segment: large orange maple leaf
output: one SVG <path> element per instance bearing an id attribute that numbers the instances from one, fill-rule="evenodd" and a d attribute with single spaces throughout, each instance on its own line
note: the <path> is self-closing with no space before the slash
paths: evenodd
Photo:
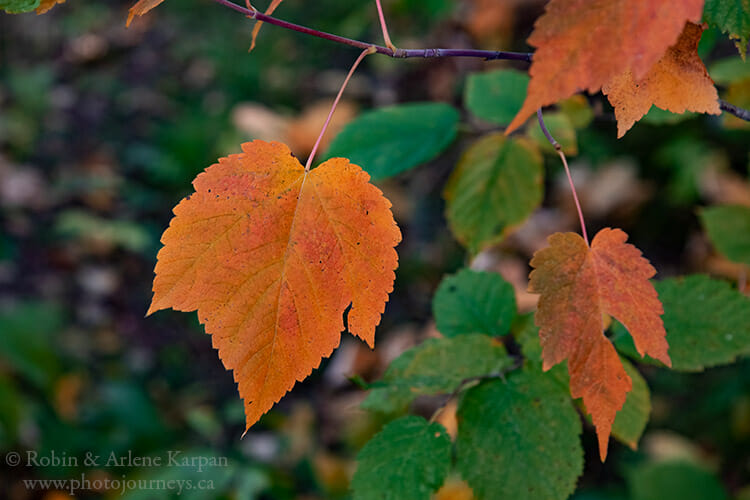
<path id="1" fill-rule="evenodd" d="M 721 114 L 716 88 L 697 52 L 698 46 L 704 27 L 693 23 L 687 23 L 676 44 L 668 49 L 664 55 L 646 74 L 640 81 L 636 80 L 631 70 L 615 77 L 601 88 L 614 108 L 618 126 L 618 137 L 622 137 L 632 125 L 646 114 L 652 105 L 677 113 L 688 111 L 713 114 Z"/>
<path id="2" fill-rule="evenodd" d="M 606 459 L 608 440 L 615 415 L 622 407 L 632 384 L 613 346 L 604 334 L 604 314 L 612 315 L 627 328 L 640 355 L 647 354 L 671 367 L 662 319 L 663 309 L 654 288 L 649 281 L 656 271 L 633 245 L 625 243 L 627 236 L 622 230 L 604 228 L 594 238 L 590 248 L 579 234 L 571 233 L 556 233 L 549 237 L 550 246 L 539 251 L 532 257 L 529 291 L 541 294 L 535 318 L 543 351 L 543 366 L 545 371 L 567 358 L 571 393 L 574 398 L 581 397 L 597 431 L 601 460 Z"/>
<path id="3" fill-rule="evenodd" d="M 245 406 L 247 429 L 338 346 L 348 306 L 348 331 L 374 346 L 374 333 L 393 285 L 397 263 L 395 247 L 402 237 L 390 210 L 390 203 L 369 180 L 369 175 L 345 159 L 336 157 L 307 172 L 284 144 L 258 141 L 241 145 L 243 152 L 219 160 L 194 180 L 195 193 L 181 201 L 174 209 L 175 216 L 163 236 L 155 272 L 153 301 L 148 313 L 169 307 L 182 311 L 196 310 L 226 368 L 232 370 Z"/>
<path id="4" fill-rule="evenodd" d="M 536 48 L 529 72 L 531 76 L 524 105 L 507 128 L 507 134 L 521 126 L 537 109 L 557 102 L 583 90 L 595 93 L 614 77 L 630 70 L 639 81 L 646 73 L 678 39 L 686 21 L 700 22 L 704 0 L 653 1 L 649 0 L 550 0 L 545 12 L 536 22 L 528 43 Z"/>

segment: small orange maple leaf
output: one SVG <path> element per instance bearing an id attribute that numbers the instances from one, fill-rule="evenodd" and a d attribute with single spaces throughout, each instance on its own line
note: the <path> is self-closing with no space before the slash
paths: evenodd
<path id="1" fill-rule="evenodd" d="M 536 22 L 528 43 L 536 48 L 529 72 L 531 78 L 523 106 L 506 130 L 508 134 L 521 126 L 537 109 L 557 102 L 583 90 L 595 93 L 614 77 L 630 70 L 638 81 L 664 55 L 665 51 L 677 41 L 686 21 L 699 22 L 702 15 L 704 0 L 678 0 L 667 2 L 647 0 L 550 0 L 544 13 Z"/>
<path id="2" fill-rule="evenodd" d="M 640 81 L 636 81 L 631 70 L 619 75 L 603 86 L 602 90 L 614 108 L 618 126 L 618 138 L 623 136 L 632 125 L 646 114 L 653 105 L 677 113 L 688 111 L 713 114 L 721 114 L 716 88 L 697 52 L 699 42 L 705 26 L 687 22 L 676 44 L 668 49 L 664 55 L 647 73 Z"/>
<path id="3" fill-rule="evenodd" d="M 245 406 L 247 429 L 337 347 L 344 327 L 343 316 L 348 306 L 348 331 L 374 346 L 374 333 L 393 285 L 398 258 L 394 248 L 402 238 L 391 213 L 390 203 L 369 180 L 369 175 L 346 159 L 334 157 L 308 173 L 283 143 L 256 141 L 242 145 L 243 153 L 227 156 L 198 175 L 193 184 L 196 192 L 175 206 L 175 215 L 161 239 L 164 246 L 158 254 L 153 288 L 154 296 L 148 314 L 167 307 L 182 311 L 196 311 L 226 368 L 232 370 Z"/>
<path id="4" fill-rule="evenodd" d="M 663 309 L 653 286 L 648 280 L 657 272 L 633 245 L 625 243 L 627 236 L 622 230 L 605 228 L 594 237 L 590 249 L 581 236 L 575 233 L 555 233 L 548 238 L 550 246 L 535 253 L 531 261 L 529 292 L 541 294 L 535 318 L 543 351 L 543 366 L 545 371 L 567 358 L 571 393 L 574 398 L 582 398 L 596 428 L 602 462 L 606 458 L 609 435 L 617 412 L 621 409 L 633 383 L 626 373 L 613 346 L 604 334 L 604 315 L 611 315 L 627 328 L 641 357 L 646 354 L 671 366 L 665 332 L 661 316 Z"/>

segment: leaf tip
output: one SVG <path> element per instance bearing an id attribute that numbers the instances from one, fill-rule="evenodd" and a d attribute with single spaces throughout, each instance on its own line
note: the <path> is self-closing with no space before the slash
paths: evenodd
<path id="1" fill-rule="evenodd" d="M 162 309 L 163 308 L 158 306 L 155 298 L 154 298 L 151 303 L 144 317 L 147 317 L 158 311 Z"/>
<path id="2" fill-rule="evenodd" d="M 606 461 L 608 450 L 609 433 L 597 432 L 599 445 L 599 449 L 600 459 L 603 464 Z"/>

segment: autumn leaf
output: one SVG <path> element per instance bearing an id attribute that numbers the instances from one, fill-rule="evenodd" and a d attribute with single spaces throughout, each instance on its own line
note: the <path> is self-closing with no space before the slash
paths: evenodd
<path id="1" fill-rule="evenodd" d="M 333 158 L 307 173 L 285 144 L 256 141 L 242 145 L 243 152 L 223 158 L 200 174 L 193 183 L 196 192 L 175 206 L 175 215 L 161 240 L 164 245 L 157 258 L 153 300 L 148 314 L 167 307 L 182 311 L 196 310 L 226 368 L 232 370 L 245 406 L 248 429 L 296 383 L 304 378 L 338 346 L 348 307 L 347 330 L 374 346 L 374 333 L 393 285 L 397 256 L 394 247 L 401 237 L 390 210 L 390 204 L 361 168 L 342 158 Z"/>
<path id="2" fill-rule="evenodd" d="M 699 22 L 702 14 L 703 0 L 677 0 L 669 2 L 656 2 L 649 0 L 550 0 L 545 12 L 537 21 L 528 43 L 536 48 L 529 72 L 531 77 L 525 102 L 507 129 L 507 134 L 523 125 L 527 118 L 539 108 L 569 97 L 583 89 L 593 94 L 614 77 L 630 70 L 637 81 L 642 79 L 648 71 L 678 39 L 686 21 Z"/>
<path id="3" fill-rule="evenodd" d="M 632 125 L 646 114 L 652 105 L 679 114 L 690 111 L 720 115 L 718 95 L 714 84 L 697 52 L 698 44 L 705 26 L 687 23 L 676 44 L 668 49 L 664 55 L 647 73 L 643 79 L 636 81 L 632 72 L 628 71 L 617 76 L 603 86 L 602 90 L 614 108 L 618 126 L 618 137 L 622 137 Z"/>
<path id="4" fill-rule="evenodd" d="M 65 3 L 66 0 L 41 0 L 41 1 L 35 12 L 37 15 L 45 13 L 51 9 L 57 4 Z"/>
<path id="5" fill-rule="evenodd" d="M 582 237 L 574 233 L 557 233 L 549 237 L 550 246 L 535 253 L 531 263 L 529 291 L 541 294 L 535 320 L 539 329 L 544 371 L 567 359 L 571 393 L 574 398 L 581 397 L 597 431 L 601 460 L 606 458 L 608 440 L 615 415 L 622 407 L 632 384 L 612 344 L 604 335 L 604 315 L 613 316 L 627 328 L 641 357 L 647 354 L 671 367 L 662 319 L 663 309 L 654 288 L 648 280 L 655 274 L 655 270 L 636 247 L 625 243 L 627 236 L 622 230 L 606 228 L 594 236 L 590 249 Z"/>
<path id="6" fill-rule="evenodd" d="M 165 0 L 140 0 L 134 5 L 129 9 L 128 18 L 126 22 L 126 26 L 129 26 L 132 20 L 136 16 L 141 16 L 143 15 L 163 2 Z"/>
<path id="7" fill-rule="evenodd" d="M 263 22 L 261 21 L 256 21 L 252 31 L 252 38 L 251 45 L 249 51 L 251 51 L 255 48 L 256 44 L 256 40 Z M 265 12 L 266 15 L 271 15 L 281 3 L 284 0 L 273 0 Z"/>

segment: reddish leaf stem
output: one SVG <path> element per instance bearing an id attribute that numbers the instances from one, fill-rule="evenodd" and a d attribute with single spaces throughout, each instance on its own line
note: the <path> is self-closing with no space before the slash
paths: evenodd
<path id="1" fill-rule="evenodd" d="M 580 202 L 579 201 L 570 170 L 565 156 L 560 145 L 553 137 L 545 125 L 541 109 L 537 109 L 537 113 L 538 121 L 541 129 L 546 138 L 552 145 L 560 157 L 562 161 L 573 196 L 581 227 L 583 237 L 587 245 L 589 245 L 589 241 L 584 218 Z"/>
<path id="2" fill-rule="evenodd" d="M 578 214 L 582 232 L 583 237 L 587 245 L 589 245 L 589 239 L 588 239 L 586 227 L 582 210 L 577 194 L 573 181 L 570 170 L 567 163 L 566 158 L 561 149 L 557 151 L 561 159 L 564 166 L 565 170 L 571 189 L 575 203 Z"/>
<path id="3" fill-rule="evenodd" d="M 307 160 L 304 171 L 309 172 L 313 160 L 322 139 L 330 123 L 330 121 L 343 93 L 349 81 L 364 57 L 375 52 L 374 48 L 370 47 L 362 51 L 355 61 L 341 86 L 319 135 Z"/>
<path id="4" fill-rule="evenodd" d="M 393 51 L 395 52 L 397 50 L 395 46 L 392 42 L 390 38 L 381 3 L 381 0 L 375 0 L 377 8 L 379 19 L 383 35 L 385 45 Z"/>

